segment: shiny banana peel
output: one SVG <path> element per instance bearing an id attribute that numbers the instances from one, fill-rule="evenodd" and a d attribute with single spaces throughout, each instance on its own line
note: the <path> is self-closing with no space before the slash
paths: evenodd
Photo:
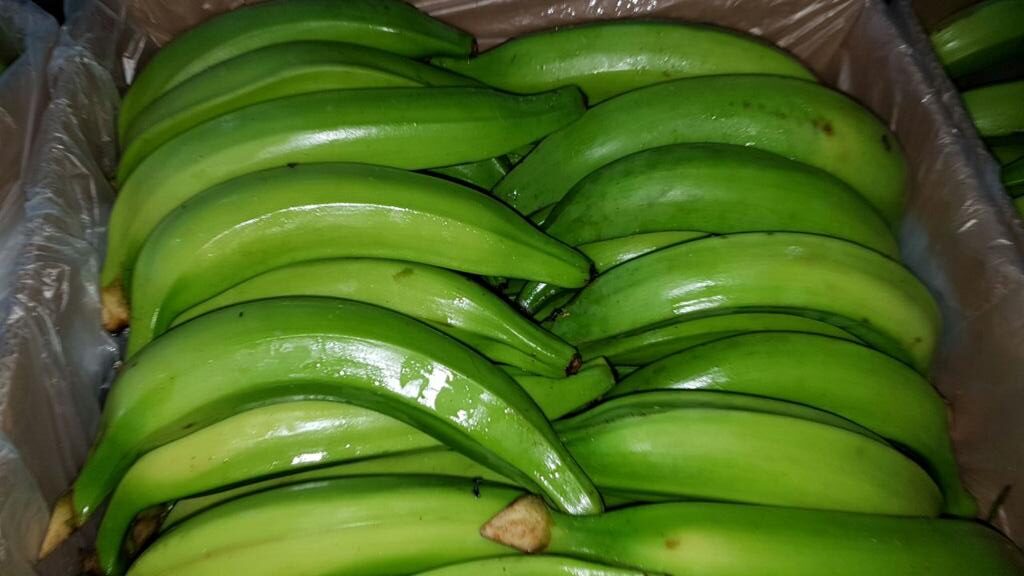
<path id="1" fill-rule="evenodd" d="M 681 79 L 635 90 L 592 107 L 578 121 L 546 139 L 495 188 L 494 194 L 525 214 L 558 201 L 584 177 L 604 165 L 635 152 L 673 144 L 704 142 L 749 146 L 795 160 L 830 173 L 853 188 L 879 212 L 892 227 L 902 218 L 906 166 L 896 137 L 873 114 L 839 92 L 806 80 L 773 76 L 735 75 Z"/>
<path id="2" fill-rule="evenodd" d="M 385 167 L 355 164 L 321 164 L 281 168 L 243 176 L 200 195 L 168 217 L 149 238 L 136 266 L 137 281 L 131 295 L 131 333 L 128 354 L 132 354 L 167 329 L 175 317 L 223 291 L 264 272 L 294 263 L 337 258 L 378 258 L 413 261 L 464 272 L 542 280 L 565 286 L 582 286 L 590 276 L 590 262 L 581 254 L 536 229 L 507 206 L 487 195 L 440 178 Z M 530 339 L 548 341 L 544 351 L 534 348 L 528 353 L 563 369 L 572 356 L 568 347 L 536 330 L 528 332 Z M 391 280 L 390 295 L 380 294 L 376 298 L 400 299 L 401 285 L 418 281 L 415 267 L 397 269 Z M 320 279 L 317 286 L 330 285 L 330 296 L 341 295 L 343 280 Z M 271 280 L 271 289 L 294 282 L 276 275 Z M 434 316 L 448 314 L 443 305 L 435 304 Z M 526 346 L 521 339 L 508 338 L 517 348 Z M 511 310 L 500 313 L 510 323 Z M 496 331 L 493 320 L 487 329 Z M 354 295 L 358 288 L 346 289 Z M 518 330 L 528 330 L 518 322 Z"/>
<path id="3" fill-rule="evenodd" d="M 949 438 L 946 406 L 942 399 L 926 380 L 910 368 L 887 356 L 857 343 L 815 334 L 765 332 L 739 335 L 704 344 L 664 358 L 629 375 L 608 394 L 613 397 L 654 390 L 715 390 L 769 397 L 815 407 L 836 414 L 867 428 L 913 454 L 942 488 L 946 503 L 944 512 L 973 518 L 977 505 L 962 486 Z"/>
<path id="4" fill-rule="evenodd" d="M 318 480 L 358 476 L 383 475 L 422 475 L 476 478 L 500 484 L 515 485 L 511 481 L 469 458 L 446 448 L 435 448 L 398 453 L 302 471 L 258 481 L 209 494 L 185 499 L 174 503 L 163 519 L 159 530 L 165 531 L 200 512 L 226 501 L 272 488 Z"/>
<path id="5" fill-rule="evenodd" d="M 485 191 L 490 191 L 507 173 L 509 169 L 508 160 L 503 156 L 469 163 L 446 167 L 436 168 L 429 172 L 445 177 L 461 183 L 469 184 Z"/>
<path id="6" fill-rule="evenodd" d="M 550 330 L 573 344 L 580 344 L 681 321 L 732 312 L 781 312 L 806 316 L 829 322 L 924 373 L 929 367 L 940 327 L 939 309 L 926 288 L 898 262 L 859 245 L 829 237 L 796 233 L 748 233 L 704 238 L 665 248 L 626 262 L 597 277 L 568 304 L 554 322 Z"/>
<path id="7" fill-rule="evenodd" d="M 1016 0 L 986 0 L 955 14 L 931 34 L 931 42 L 940 61 L 952 78 L 959 79 L 982 73 L 991 68 L 1019 61 L 1024 55 L 1024 4 Z"/>
<path id="8" fill-rule="evenodd" d="M 476 84 L 472 80 L 384 51 L 338 42 L 292 42 L 268 46 L 220 63 L 178 84 L 149 105 L 136 118 L 120 143 L 124 153 L 118 170 L 123 182 L 140 162 L 162 144 L 193 127 L 224 114 L 247 106 L 279 98 L 320 91 L 348 89 L 428 86 L 464 86 Z"/>
<path id="9" fill-rule="evenodd" d="M 579 245 L 576 248 L 593 262 L 595 272 L 599 274 L 626 261 L 668 246 L 708 236 L 707 233 L 694 231 L 668 231 L 632 235 Z M 557 296 L 567 292 L 562 288 L 539 282 L 530 282 L 525 285 L 517 297 L 518 304 L 529 312 L 539 312 Z M 564 304 L 567 300 L 560 303 Z"/>
<path id="10" fill-rule="evenodd" d="M 424 14 L 399 0 L 276 0 L 223 14 L 181 35 L 158 52 L 133 82 L 122 103 L 119 121 L 119 134 L 122 139 L 130 130 L 137 116 L 152 103 L 172 88 L 219 63 L 268 46 L 299 41 L 321 41 L 342 42 L 365 46 L 412 58 L 436 55 L 462 56 L 470 54 L 474 42 L 472 37 Z"/>
<path id="11" fill-rule="evenodd" d="M 746 576 L 752 574 L 783 574 L 787 576 L 893 576 L 962 576 L 969 574 L 992 576 L 1019 576 L 1024 569 L 1021 553 L 1010 541 L 988 527 L 970 521 L 922 518 L 911 518 L 723 503 L 667 503 L 630 507 L 591 517 L 572 517 L 550 511 L 538 497 L 524 496 L 492 519 L 480 530 L 484 536 L 525 552 L 572 556 L 587 560 L 671 574 L 699 574 L 703 576 Z"/>
<path id="12" fill-rule="evenodd" d="M 491 575 L 512 576 L 650 576 L 651 573 L 625 568 L 601 565 L 566 557 L 542 555 L 538 556 L 525 556 L 505 557 L 462 563 L 420 573 L 419 576 L 472 576 Z"/>
<path id="13" fill-rule="evenodd" d="M 249 278 L 179 314 L 171 325 L 177 325 L 210 311 L 243 302 L 286 296 L 325 296 L 360 301 L 391 309 L 430 324 L 469 345 L 496 362 L 514 365 L 525 370 L 553 377 L 563 377 L 577 354 L 572 347 L 521 315 L 504 300 L 483 286 L 462 275 L 443 268 L 407 261 L 365 258 L 307 261 L 276 268 Z"/>
<path id="14" fill-rule="evenodd" d="M 591 105 L 625 92 L 672 79 L 729 74 L 768 74 L 814 80 L 813 74 L 795 58 L 778 48 L 751 36 L 709 26 L 680 23 L 619 20 L 540 32 L 516 38 L 472 58 L 434 57 L 432 63 L 504 90 L 517 93 L 533 93 L 570 85 L 581 87 Z"/>
<path id="15" fill-rule="evenodd" d="M 557 506 L 577 514 L 599 512 L 602 504 L 596 490 L 566 451 L 536 404 L 509 376 L 464 345 L 422 323 L 389 310 L 358 302 L 323 298 L 278 298 L 232 306 L 204 315 L 173 330 L 127 362 L 108 397 L 95 448 L 72 488 L 73 511 L 79 523 L 92 514 L 137 459 L 150 451 L 245 409 L 303 399 L 347 402 L 399 419 L 517 482 L 548 495 Z"/>
<path id="16" fill-rule="evenodd" d="M 963 102 L 981 136 L 987 140 L 1011 143 L 1024 142 L 1024 79 L 975 89 L 962 93 Z"/>
<path id="17" fill-rule="evenodd" d="M 240 498 L 201 513 L 169 531 L 148 548 L 127 573 L 131 576 L 207 576 L 230 574 L 278 576 L 285 574 L 406 574 L 472 560 L 508 555 L 510 550 L 479 536 L 480 526 L 523 491 L 468 479 L 421 476 L 374 476 L 320 481 L 275 489 Z"/>
<path id="18" fill-rule="evenodd" d="M 638 234 L 679 230 L 699 230 L 716 234 L 778 231 L 814 233 L 843 239 L 869 247 L 891 257 L 899 257 L 898 245 L 887 224 L 872 207 L 848 185 L 826 172 L 755 148 L 722 144 L 696 143 L 667 146 L 641 151 L 606 165 L 582 179 L 556 206 L 544 225 L 546 232 L 572 246 Z"/>
<path id="19" fill-rule="evenodd" d="M 107 575 L 124 573 L 124 559 L 120 554 L 122 542 L 134 518 L 144 510 L 181 499 L 276 475 L 288 475 L 313 467 L 440 446 L 437 440 L 409 425 L 374 411 L 344 403 L 308 401 L 270 405 L 237 414 L 146 453 L 127 471 L 111 497 L 96 538 L 96 547 L 101 567 Z"/>
<path id="20" fill-rule="evenodd" d="M 890 446 L 871 437 L 830 424 L 766 411 L 695 405 L 693 395 L 725 395 L 720 392 L 669 391 L 613 399 L 556 426 L 569 450 L 599 487 L 643 499 L 643 494 L 687 500 L 705 500 L 907 516 L 938 516 L 942 505 L 942 495 L 927 473 L 912 460 Z M 749 401 L 773 402 L 753 397 Z"/>
<path id="21" fill-rule="evenodd" d="M 349 162 L 383 165 L 416 170 L 473 162 L 497 156 L 542 137 L 576 119 L 583 112 L 582 96 L 575 88 L 534 96 L 514 96 L 483 88 L 427 87 L 322 91 L 277 99 L 230 112 L 182 133 L 149 155 L 121 185 L 111 216 L 107 255 L 102 274 L 103 286 L 129 285 L 124 273 L 129 272 L 145 240 L 160 221 L 181 204 L 206 189 L 242 175 L 266 169 L 310 163 Z"/>
<path id="22" fill-rule="evenodd" d="M 816 334 L 857 342 L 861 342 L 842 329 L 826 322 L 792 314 L 745 312 L 738 312 L 694 319 L 581 344 L 580 353 L 584 359 L 605 357 L 619 368 L 623 366 L 643 366 L 695 346 L 747 333 L 764 332 L 792 332 Z"/>
<path id="23" fill-rule="evenodd" d="M 554 420 L 580 409 L 598 399 L 615 385 L 615 377 L 608 363 L 603 358 L 597 358 L 583 364 L 577 373 L 563 378 L 551 378 L 529 373 L 507 366 L 506 371 L 535 401 L 549 420 Z"/>

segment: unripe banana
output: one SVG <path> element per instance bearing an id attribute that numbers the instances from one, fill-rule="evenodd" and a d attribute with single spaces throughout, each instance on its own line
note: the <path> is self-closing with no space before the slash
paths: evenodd
<path id="1" fill-rule="evenodd" d="M 852 243 L 828 237 L 794 233 L 748 233 L 700 239 L 673 246 L 633 259 L 597 277 L 569 303 L 550 329 L 574 345 L 664 325 L 671 322 L 738 311 L 765 311 L 798 314 L 826 321 L 924 372 L 929 366 L 941 324 L 938 308 L 928 291 L 904 266 L 874 251 Z"/>
<path id="2" fill-rule="evenodd" d="M 285 296 L 326 296 L 366 302 L 394 310 L 428 323 L 477 349 L 497 363 L 510 364 L 525 370 L 552 377 L 562 377 L 570 367 L 576 354 L 572 347 L 522 316 L 500 297 L 466 277 L 446 269 L 407 261 L 354 258 L 307 261 L 276 268 L 243 281 L 178 315 L 172 325 L 179 324 L 213 310 L 242 302 Z M 475 346 L 482 340 L 506 345 L 487 344 Z"/>
<path id="3" fill-rule="evenodd" d="M 777 231 L 814 233 L 835 237 L 864 245 L 891 257 L 899 256 L 898 246 L 886 223 L 870 205 L 846 184 L 824 171 L 754 148 L 719 144 L 695 143 L 660 147 L 636 153 L 606 165 L 582 179 L 557 205 L 545 222 L 544 231 L 572 246 L 636 234 L 678 230 L 700 230 L 710 233 L 763 232 Z"/>
<path id="4" fill-rule="evenodd" d="M 815 407 L 844 417 L 869 429 L 913 453 L 939 483 L 946 498 L 946 512 L 970 517 L 976 512 L 973 500 L 963 489 L 950 443 L 945 403 L 928 382 L 913 370 L 885 355 L 853 342 L 814 334 L 764 332 L 731 337 L 704 344 L 664 358 L 629 375 L 610 392 L 610 396 L 628 395 L 640 391 L 672 389 L 683 390 L 708 389 L 770 397 Z"/>
<path id="5" fill-rule="evenodd" d="M 858 342 L 856 338 L 843 330 L 830 324 L 810 318 L 788 314 L 774 313 L 739 312 L 678 322 L 664 326 L 586 343 L 580 347 L 580 353 L 585 359 L 605 357 L 621 371 L 622 366 L 643 366 L 675 353 L 703 344 L 746 333 L 763 332 L 794 332 L 816 334 Z"/>
<path id="6" fill-rule="evenodd" d="M 534 487 L 549 495 L 558 506 L 574 513 L 593 513 L 602 509 L 599 495 L 562 445 L 535 403 L 502 371 L 465 346 L 426 325 L 389 310 L 357 302 L 318 298 L 280 298 L 230 306 L 175 328 L 126 364 L 107 399 L 98 442 L 74 485 L 72 495 L 77 522 L 90 515 L 136 459 L 147 452 L 244 409 L 300 399 L 342 401 L 379 411 L 412 425 L 527 487 Z"/>
<path id="7" fill-rule="evenodd" d="M 1013 196 L 1017 196 L 1024 192 L 1024 159 L 1018 159 L 1018 160 L 1004 166 L 1001 172 L 1001 179 L 1005 188 Z"/>
<path id="8" fill-rule="evenodd" d="M 630 569 L 600 565 L 565 557 L 541 555 L 497 558 L 457 564 L 421 573 L 419 576 L 473 576 L 490 575 L 513 576 L 650 576 L 649 572 L 642 572 Z"/>
<path id="9" fill-rule="evenodd" d="M 506 555 L 511 551 L 479 536 L 479 526 L 522 492 L 516 489 L 483 483 L 474 480 L 423 476 L 382 477 L 334 479 L 281 488 L 239 498 L 198 515 L 157 540 L 130 569 L 129 576 L 211 576 L 215 575 L 280 576 L 284 574 L 361 574 L 365 576 L 407 574 L 466 561 Z"/>
<path id="10" fill-rule="evenodd" d="M 473 38 L 422 13 L 403 2 L 394 0 L 278 0 L 226 13 L 186 32 L 158 52 L 130 87 L 122 103 L 118 134 L 123 138 L 140 112 L 174 86 L 219 63 L 270 45 L 299 41 L 337 41 L 366 46 L 413 58 L 435 55 L 463 56 L 470 54 Z"/>
<path id="11" fill-rule="evenodd" d="M 172 139 L 144 160 L 121 187 L 111 216 L 107 255 L 101 279 L 105 287 L 115 287 L 131 269 L 146 237 L 166 215 L 201 191 L 244 174 L 285 165 L 342 161 L 386 165 L 409 169 L 425 169 L 493 158 L 552 132 L 575 119 L 582 111 L 581 94 L 574 89 L 534 96 L 512 96 L 485 88 L 401 88 L 328 91 L 293 96 L 253 105 L 206 122 Z"/>
<path id="12" fill-rule="evenodd" d="M 981 136 L 991 141 L 1011 143 L 1024 142 L 1024 80 L 987 86 L 962 93 L 963 101 Z"/>
<path id="13" fill-rule="evenodd" d="M 1009 164 L 1024 158 L 1024 144 L 1000 144 L 988 142 L 990 149 L 1000 164 L 1005 165 Z"/>
<path id="14" fill-rule="evenodd" d="M 165 330 L 178 314 L 260 273 L 294 263 L 328 258 L 361 257 L 415 261 L 470 273 L 508 276 L 549 281 L 557 285 L 580 286 L 589 278 L 589 262 L 577 252 L 537 230 L 515 212 L 486 194 L 435 177 L 383 167 L 357 164 L 321 164 L 265 171 L 237 178 L 196 197 L 165 220 L 151 236 L 139 258 L 131 308 L 132 326 L 129 355 Z M 550 343 L 551 362 L 557 364 L 569 350 Z"/>
<path id="15" fill-rule="evenodd" d="M 435 57 L 432 63 L 507 91 L 518 93 L 534 93 L 569 85 L 580 86 L 591 105 L 633 89 L 678 78 L 731 74 L 768 74 L 814 80 L 814 76 L 797 59 L 769 43 L 730 30 L 676 22 L 645 22 L 618 20 L 545 31 L 516 38 L 472 58 Z"/>
<path id="16" fill-rule="evenodd" d="M 165 531 L 202 511 L 238 497 L 282 486 L 298 484 L 310 481 L 356 476 L 379 475 L 426 475 L 476 478 L 502 484 L 514 484 L 509 480 L 467 457 L 446 448 L 436 448 L 405 452 L 387 456 L 381 456 L 325 467 L 312 469 L 241 485 L 233 488 L 176 502 L 161 521 L 160 530 Z"/>
<path id="17" fill-rule="evenodd" d="M 579 372 L 570 376 L 561 378 L 550 378 L 528 373 L 509 367 L 505 369 L 540 407 L 549 420 L 554 420 L 590 404 L 611 389 L 615 384 L 615 377 L 608 363 L 603 358 L 596 358 L 580 366 Z"/>
<path id="18" fill-rule="evenodd" d="M 673 391 L 633 395 L 605 402 L 557 426 L 565 444 L 600 488 L 641 498 L 645 495 L 690 500 L 710 500 L 894 515 L 937 516 L 941 508 L 943 498 L 932 480 L 917 464 L 887 444 L 849 430 L 811 420 L 768 412 L 705 405 L 694 397 L 731 396 L 720 392 Z M 777 403 L 770 400 L 751 397 L 750 402 Z"/>
<path id="19" fill-rule="evenodd" d="M 591 109 L 576 122 L 546 139 L 494 189 L 495 194 L 526 215 L 560 200 L 579 180 L 602 166 L 633 153 L 655 147 L 688 142 L 708 142 L 750 146 L 816 167 L 832 174 L 856 190 L 893 226 L 901 219 L 904 197 L 905 165 L 896 137 L 872 114 L 841 93 L 808 81 L 774 76 L 740 75 L 681 79 L 636 90 L 609 100 Z"/>
<path id="20" fill-rule="evenodd" d="M 485 191 L 490 191 L 507 173 L 509 169 L 509 163 L 505 157 L 498 157 L 471 163 L 432 169 L 431 173 L 441 175 L 462 183 L 467 183 Z"/>
<path id="21" fill-rule="evenodd" d="M 961 78 L 986 71 L 992 68 L 1020 62 L 1024 54 L 1024 3 L 1019 0 L 988 0 L 976 4 L 954 15 L 931 35 L 931 40 L 939 59 L 952 78 Z"/>
<path id="22" fill-rule="evenodd" d="M 968 521 L 893 517 L 830 511 L 818 511 L 722 503 L 668 503 L 631 507 L 592 517 L 572 517 L 549 511 L 540 499 L 526 495 L 490 521 L 482 530 L 484 536 L 526 552 L 565 555 L 616 565 L 680 575 L 723 576 L 777 575 L 796 576 L 961 576 L 969 575 L 1018 576 L 1024 572 L 1024 562 L 1017 547 L 990 528 Z"/>
<path id="23" fill-rule="evenodd" d="M 247 106 L 284 97 L 313 92 L 342 89 L 430 86 L 465 86 L 475 84 L 472 80 L 384 51 L 338 42 L 292 42 L 273 45 L 250 52 L 211 67 L 175 86 L 153 102 L 138 115 L 120 142 L 123 151 L 119 173 L 123 182 L 143 159 L 168 140 L 210 119 Z"/>

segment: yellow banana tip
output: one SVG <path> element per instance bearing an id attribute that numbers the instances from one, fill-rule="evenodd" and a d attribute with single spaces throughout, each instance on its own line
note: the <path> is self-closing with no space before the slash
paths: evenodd
<path id="1" fill-rule="evenodd" d="M 543 552 L 551 541 L 551 517 L 545 504 L 541 498 L 533 495 L 528 495 L 519 498 L 488 521 L 481 529 L 480 534 L 488 539 L 517 549 L 526 553 L 534 553 Z"/>
<path id="2" fill-rule="evenodd" d="M 39 560 L 45 558 L 56 549 L 73 534 L 77 527 L 75 517 L 72 497 L 70 493 L 59 499 L 54 507 L 47 530 L 38 555 Z"/>
<path id="3" fill-rule="evenodd" d="M 129 325 L 129 309 L 120 280 L 102 288 L 101 298 L 102 308 L 102 319 L 103 327 L 109 332 L 115 332 Z"/>

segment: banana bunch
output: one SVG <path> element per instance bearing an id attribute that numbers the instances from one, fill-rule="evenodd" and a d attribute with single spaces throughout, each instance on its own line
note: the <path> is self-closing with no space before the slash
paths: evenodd
<path id="1" fill-rule="evenodd" d="M 129 332 L 125 363 L 108 395 L 96 444 L 71 489 L 54 509 L 43 555 L 103 510 L 96 539 L 96 564 L 104 575 L 509 575 L 1021 574 L 1021 560 L 1013 546 L 981 526 L 937 516 L 973 516 L 975 504 L 960 482 L 942 399 L 926 381 L 940 328 L 938 308 L 925 287 L 900 263 L 895 231 L 901 216 L 906 168 L 896 137 L 866 109 L 818 82 L 803 64 L 782 50 L 734 31 L 670 22 L 607 22 L 537 33 L 473 55 L 473 38 L 397 0 L 272 0 L 221 15 L 180 36 L 157 54 L 126 93 L 118 128 L 123 153 L 102 283 L 104 325 Z"/>
<path id="2" fill-rule="evenodd" d="M 986 0 L 953 15 L 932 32 L 931 39 L 938 58 L 954 81 L 963 91 L 963 102 L 977 129 L 1002 167 L 1002 182 L 1020 214 L 1024 214 L 1024 165 L 1019 162 L 1024 156 L 1024 106 L 1020 105 L 1024 97 L 1024 0 Z"/>

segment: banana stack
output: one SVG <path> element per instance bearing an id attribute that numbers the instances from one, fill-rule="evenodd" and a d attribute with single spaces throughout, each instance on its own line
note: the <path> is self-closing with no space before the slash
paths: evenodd
<path id="1" fill-rule="evenodd" d="M 104 323 L 111 331 L 130 328 L 124 366 L 109 395 L 96 445 L 68 495 L 57 505 L 42 554 L 101 514 L 94 565 L 105 575 L 592 575 L 1020 575 L 1024 562 L 1014 545 L 972 519 L 975 503 L 961 485 L 949 438 L 945 405 L 926 378 L 940 329 L 938 306 L 900 261 L 894 231 L 901 219 L 906 169 L 898 141 L 877 118 L 844 95 L 820 85 L 802 64 L 776 47 L 734 32 L 681 23 L 611 22 L 531 35 L 474 56 L 472 38 L 396 0 L 275 0 L 221 15 L 181 36 L 156 55 L 125 96 L 119 127 L 123 156 L 102 279 Z"/>
<path id="2" fill-rule="evenodd" d="M 1001 167 L 1002 184 L 1013 200 L 1018 212 L 1024 216 L 1024 0 L 985 0 L 951 16 L 931 33 L 931 40 L 939 59 L 962 92 L 962 100 L 977 129 Z"/>

